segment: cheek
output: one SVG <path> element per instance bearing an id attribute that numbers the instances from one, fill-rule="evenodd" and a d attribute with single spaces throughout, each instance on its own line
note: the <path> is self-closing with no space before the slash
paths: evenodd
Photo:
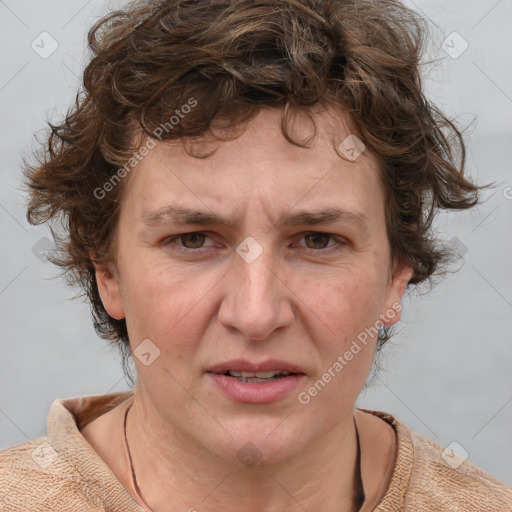
<path id="1" fill-rule="evenodd" d="M 378 331 L 374 326 L 380 315 L 382 288 L 381 281 L 366 273 L 354 271 L 349 277 L 337 275 L 337 281 L 321 282 L 316 279 L 307 279 L 303 281 L 303 296 L 308 297 L 304 302 L 306 306 L 301 308 L 307 323 L 306 328 L 320 358 L 320 373 L 313 377 L 309 385 L 299 396 L 299 403 L 308 406 L 313 417 L 323 417 L 325 424 L 339 421 L 340 414 L 352 408 L 368 376 L 374 357 Z M 310 294 L 305 293 L 309 288 Z"/>
<path id="2" fill-rule="evenodd" d="M 297 283 L 298 295 L 304 304 L 303 311 L 306 317 L 310 318 L 311 324 L 318 324 L 329 334 L 327 338 L 337 345 L 348 342 L 365 328 L 372 324 L 378 319 L 382 305 L 384 285 L 377 275 L 362 269 L 351 269 L 353 270 L 336 273 L 326 279 L 320 278 L 306 278 Z"/>
<path id="3" fill-rule="evenodd" d="M 211 319 L 212 311 L 212 300 L 221 275 L 217 272 L 202 271 L 199 278 L 193 267 L 185 268 L 181 265 L 172 265 L 164 258 L 153 258 L 148 251 L 132 251 L 133 256 L 130 262 L 125 260 L 122 292 L 126 315 L 126 321 L 132 349 L 145 339 L 149 339 L 159 347 L 162 356 L 162 360 L 173 360 L 173 366 L 186 368 L 186 365 L 179 365 L 180 361 L 184 362 L 192 357 Z"/>

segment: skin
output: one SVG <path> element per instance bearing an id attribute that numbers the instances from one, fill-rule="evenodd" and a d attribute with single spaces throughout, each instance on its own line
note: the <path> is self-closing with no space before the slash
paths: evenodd
<path id="1" fill-rule="evenodd" d="M 148 338 L 160 349 L 160 355 L 147 367 L 134 357 L 138 378 L 127 430 L 137 479 L 144 499 L 154 512 L 166 510 L 327 511 L 351 510 L 356 452 L 354 416 L 361 436 L 363 480 L 367 496 L 364 510 L 371 510 L 386 488 L 394 455 L 394 432 L 382 420 L 353 409 L 371 367 L 376 343 L 375 337 L 305 406 L 298 401 L 298 393 L 309 389 L 363 331 L 388 314 L 403 296 L 412 271 L 403 264 L 392 269 L 385 222 L 384 195 L 379 181 L 377 161 L 367 151 L 353 162 L 344 160 L 333 149 L 351 133 L 348 116 L 332 109 L 314 111 L 317 135 L 311 148 L 299 148 L 287 142 L 280 132 L 281 109 L 262 109 L 238 139 L 217 144 L 216 154 L 201 160 L 187 154 L 181 142 L 160 143 L 134 168 L 125 192 L 116 237 L 116 268 L 97 267 L 98 288 L 107 312 L 116 319 L 126 318 L 132 349 Z M 298 389 L 273 404 L 241 404 L 224 396 L 205 372 L 214 364 L 240 358 L 252 361 L 280 359 L 300 366 L 306 375 Z M 112 440 L 112 429 L 121 434 L 124 403 L 86 426 L 82 432 L 133 495 L 121 439 Z M 169 217 L 147 226 L 144 221 L 148 213 L 172 205 L 214 213 L 231 220 L 234 225 L 175 225 Z M 280 225 L 281 216 L 301 210 L 315 211 L 337 207 L 365 217 L 365 226 L 345 219 L 312 225 Z M 234 251 L 250 235 L 264 250 L 256 260 L 249 264 Z M 249 467 L 242 465 L 236 453 L 250 441 L 259 451 L 259 463 Z M 297 115 L 293 135 L 308 136 L 310 125 Z M 205 233 L 205 238 L 185 237 L 169 240 L 190 231 Z M 307 238 L 310 232 L 329 234 L 333 237 Z M 397 311 L 384 325 L 400 320 Z"/>

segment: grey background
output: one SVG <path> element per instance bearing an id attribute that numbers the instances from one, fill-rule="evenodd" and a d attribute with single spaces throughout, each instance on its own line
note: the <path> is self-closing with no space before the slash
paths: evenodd
<path id="1" fill-rule="evenodd" d="M 486 202 L 470 212 L 441 215 L 437 222 L 441 237 L 457 247 L 461 255 L 462 270 L 448 277 L 428 295 L 411 294 L 404 302 L 405 314 L 398 333 L 383 353 L 381 372 L 360 397 L 359 406 L 389 411 L 412 428 L 446 446 L 455 441 L 469 453 L 469 460 L 508 484 L 512 485 L 512 352 L 511 348 L 512 316 L 511 230 L 512 212 L 512 63 L 510 59 L 512 10 L 511 0 L 423 0 L 408 3 L 428 17 L 432 33 L 428 54 L 433 63 L 425 69 L 427 93 L 439 106 L 468 127 L 470 174 L 481 182 L 496 182 L 494 191 L 486 194 Z M 56 278 L 56 269 L 32 252 L 50 237 L 48 228 L 27 225 L 21 186 L 20 156 L 34 144 L 33 134 L 44 127 L 44 118 L 57 120 L 74 98 L 85 56 L 85 34 L 91 24 L 116 4 L 99 0 L 34 1 L 0 0 L 0 96 L 1 114 L 0 232 L 2 248 L 0 254 L 0 449 L 45 434 L 47 412 L 54 399 L 127 390 L 116 351 L 94 335 L 86 304 L 70 300 L 75 293 Z M 40 35 L 45 30 L 58 42 L 58 50 L 44 59 L 30 47 L 33 40 L 44 51 L 51 49 L 51 40 Z M 463 47 L 454 30 L 470 45 L 463 54 L 453 59 L 443 49 L 443 43 L 452 54 Z"/>

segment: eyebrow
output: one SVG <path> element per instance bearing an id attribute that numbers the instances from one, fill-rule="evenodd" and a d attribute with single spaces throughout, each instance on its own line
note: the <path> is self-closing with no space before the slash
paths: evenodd
<path id="1" fill-rule="evenodd" d="M 176 206 L 169 206 L 155 210 L 143 213 L 143 221 L 145 225 L 152 226 L 168 223 L 179 225 L 209 225 L 213 226 L 218 225 L 234 228 L 237 223 L 222 217 L 212 212 L 202 211 Z M 343 222 L 354 225 L 359 228 L 365 231 L 369 231 L 368 221 L 367 217 L 362 213 L 349 211 L 337 208 L 328 208 L 316 211 L 302 210 L 292 213 L 287 213 L 282 216 L 275 225 L 280 226 L 291 226 L 325 224 L 332 224 L 338 222 Z"/>

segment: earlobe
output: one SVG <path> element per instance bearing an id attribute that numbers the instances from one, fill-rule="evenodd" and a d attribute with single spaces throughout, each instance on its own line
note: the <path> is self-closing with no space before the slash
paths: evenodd
<path id="1" fill-rule="evenodd" d="M 392 325 L 400 320 L 402 308 L 401 303 L 402 298 L 406 291 L 409 282 L 413 273 L 413 269 L 409 266 L 405 264 L 399 264 L 395 270 L 394 274 L 388 285 L 387 295 L 384 309 L 381 314 L 381 318 L 383 325 Z"/>
<path id="2" fill-rule="evenodd" d="M 96 269 L 96 278 L 99 294 L 105 309 L 111 317 L 118 320 L 122 320 L 125 316 L 122 298 L 120 290 L 118 274 L 106 268 L 95 265 Z"/>

